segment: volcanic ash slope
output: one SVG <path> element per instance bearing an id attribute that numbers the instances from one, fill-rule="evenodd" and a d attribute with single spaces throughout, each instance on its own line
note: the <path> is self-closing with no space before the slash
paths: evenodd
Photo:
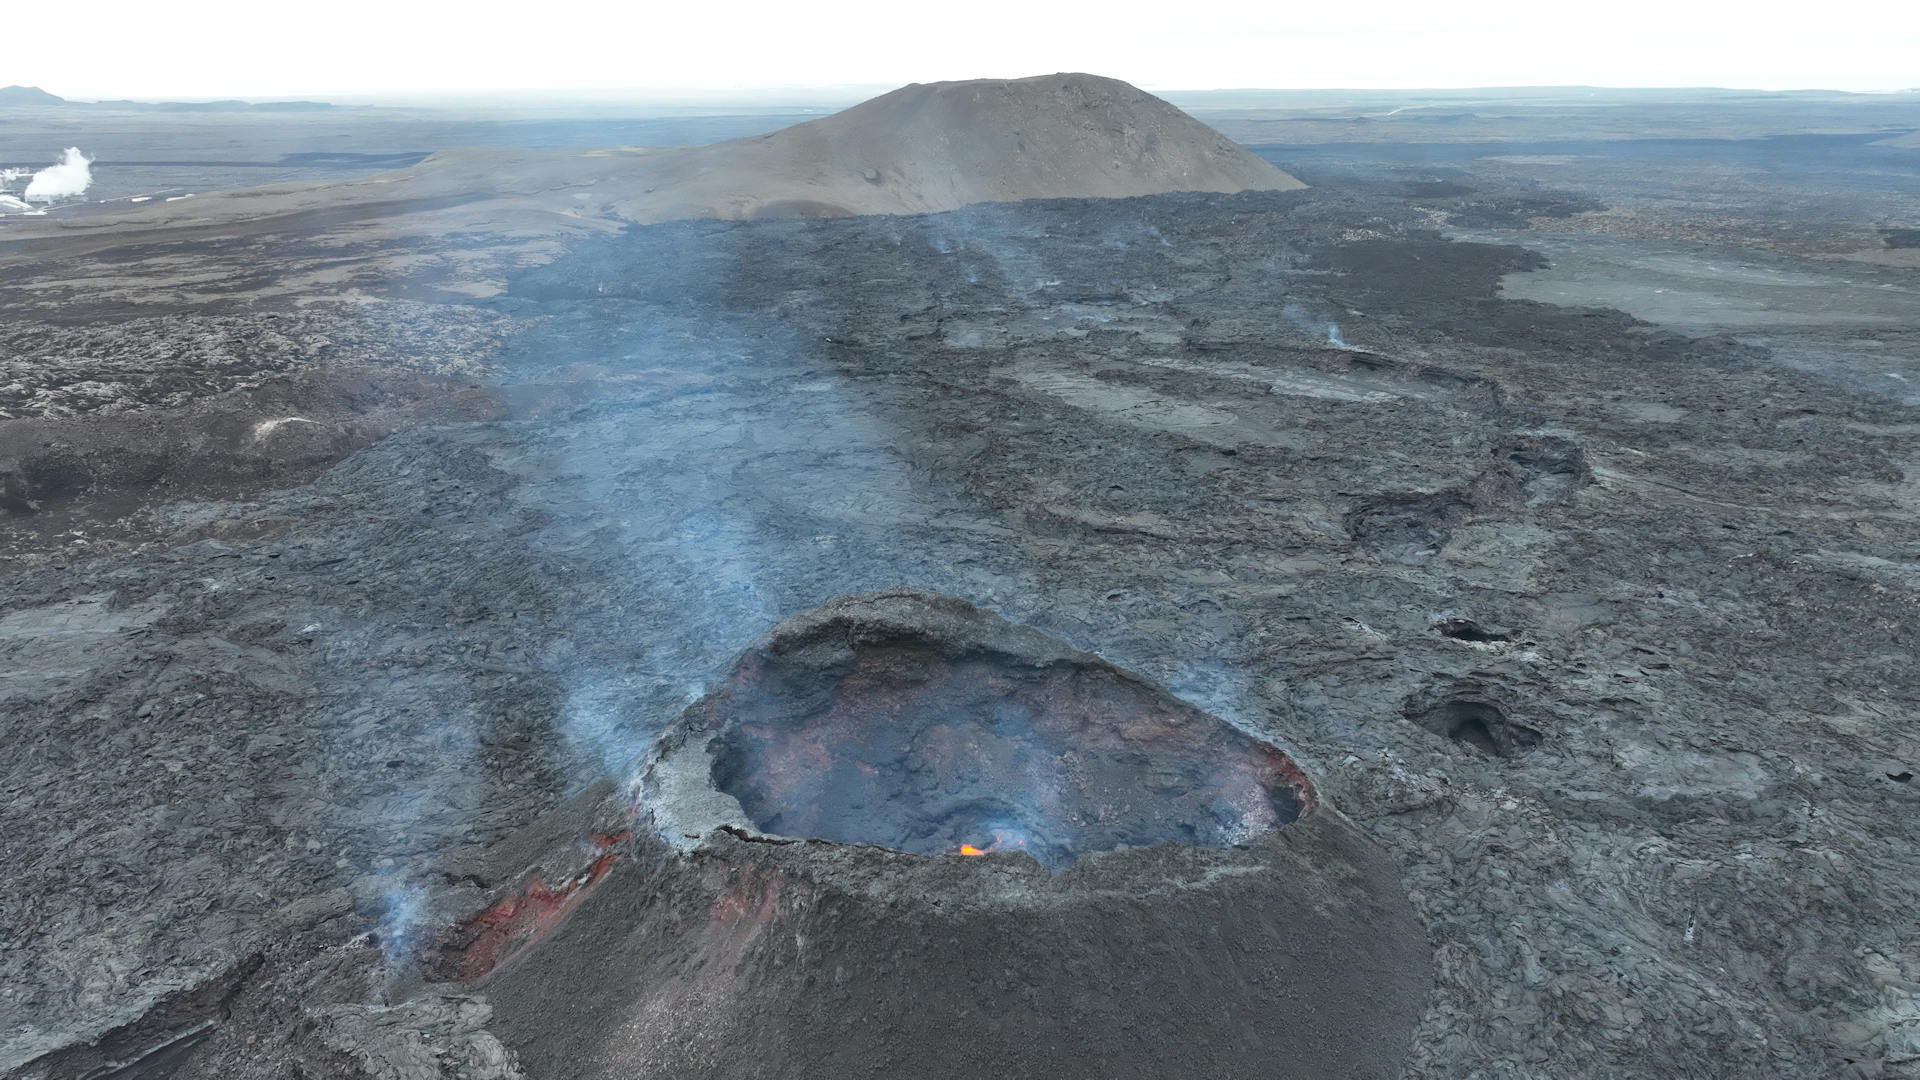
<path id="1" fill-rule="evenodd" d="M 1180 191 L 1293 190 L 1305 185 L 1169 104 L 1121 81 L 1083 74 L 1057 74 L 1018 80 L 982 80 L 910 85 L 829 117 L 763 136 L 689 150 L 664 165 L 669 184 L 630 205 L 622 216 L 653 220 L 684 217 L 820 216 L 941 211 L 981 202 L 1068 197 L 1125 197 Z"/>

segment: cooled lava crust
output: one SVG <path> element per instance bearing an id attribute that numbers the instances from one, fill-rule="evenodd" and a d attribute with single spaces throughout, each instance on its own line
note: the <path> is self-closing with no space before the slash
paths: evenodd
<path id="1" fill-rule="evenodd" d="M 1380 1077 L 1398 1075 L 1430 981 L 1430 953 L 1385 855 L 1325 801 L 1287 755 L 1110 664 L 948 597 L 902 588 L 845 598 L 782 622 L 656 744 L 646 768 L 633 836 L 554 930 L 478 984 L 495 1007 L 495 1028 L 540 1077 Z"/>

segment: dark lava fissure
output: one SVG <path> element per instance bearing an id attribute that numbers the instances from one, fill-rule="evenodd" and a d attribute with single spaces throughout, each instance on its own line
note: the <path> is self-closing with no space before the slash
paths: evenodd
<path id="1" fill-rule="evenodd" d="M 1285 825 L 1312 809 L 1305 778 L 1284 754 L 1153 688 L 1099 668 L 1063 663 L 1023 666 L 991 654 L 948 657 L 917 643 L 860 649 L 852 667 L 828 685 L 768 673 L 756 684 L 737 684 L 721 706 L 733 714 L 712 743 L 714 786 L 736 797 L 755 826 L 771 834 L 875 845 L 925 855 L 1020 850 L 1055 870 L 1088 853 L 1164 842 L 1225 848 Z"/>

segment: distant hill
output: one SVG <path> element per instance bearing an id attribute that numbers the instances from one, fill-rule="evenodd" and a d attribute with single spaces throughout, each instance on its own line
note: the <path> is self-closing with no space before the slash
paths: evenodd
<path id="1" fill-rule="evenodd" d="M 839 114 L 711 151 L 714 159 L 735 151 L 765 175 L 785 176 L 800 185 L 839 189 L 847 213 L 944 210 L 975 202 L 1058 197 L 1123 197 L 1174 191 L 1287 190 L 1305 185 L 1162 100 L 1121 81 L 1082 73 L 1063 73 L 1015 80 L 991 79 L 911 85 L 862 103 Z M 888 196 L 874 199 L 864 189 L 885 188 Z"/>
<path id="2" fill-rule="evenodd" d="M 643 221 L 696 217 L 828 216 L 944 211 L 979 202 L 1047 198 L 1127 197 L 1175 191 L 1291 190 L 1305 185 L 1164 101 L 1123 82 L 1079 72 L 1022 79 L 994 79 L 910 85 L 827 117 L 761 136 L 603 164 L 596 168 L 617 217 Z M 486 173 L 489 164 L 453 152 L 433 156 L 417 168 L 422 175 Z"/>
<path id="3" fill-rule="evenodd" d="M 38 87 L 10 85 L 0 89 L 0 107 L 36 107 L 57 106 L 69 104 L 65 99 L 47 92 Z"/>

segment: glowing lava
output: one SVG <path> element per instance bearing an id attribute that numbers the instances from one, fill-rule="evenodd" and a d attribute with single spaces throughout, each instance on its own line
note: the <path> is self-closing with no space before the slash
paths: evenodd
<path id="1" fill-rule="evenodd" d="M 1011 830 L 996 829 L 994 841 L 983 848 L 963 842 L 958 849 L 958 854 L 965 856 L 980 856 L 1007 848 L 1023 849 L 1027 846 L 1024 836 Z"/>

